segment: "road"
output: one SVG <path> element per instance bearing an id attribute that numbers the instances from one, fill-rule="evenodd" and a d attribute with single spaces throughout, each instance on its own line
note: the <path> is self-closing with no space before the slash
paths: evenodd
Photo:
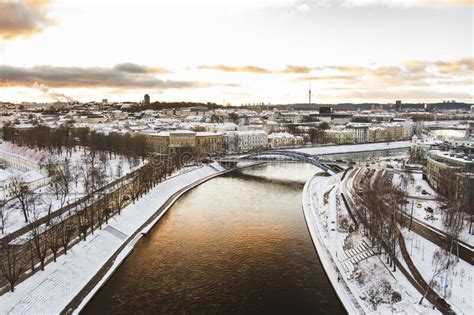
<path id="1" fill-rule="evenodd" d="M 416 219 L 413 219 L 411 229 L 417 234 L 437 245 L 441 247 L 446 243 L 446 235 L 441 231 L 437 231 Z M 465 261 L 471 265 L 474 265 L 474 253 L 472 249 L 468 245 L 463 242 L 459 241 L 455 241 L 457 246 L 453 246 L 452 252 L 455 256 L 459 254 L 459 258 Z M 358 185 L 359 180 L 356 177 L 353 182 L 353 187 L 347 187 L 347 179 L 345 183 L 347 191 L 354 197 L 360 198 L 357 194 L 353 193 L 359 188 Z M 409 220 L 410 220 L 410 216 L 405 213 L 401 213 Z M 353 176 L 357 177 L 357 175 Z"/>
<path id="2" fill-rule="evenodd" d="M 426 295 L 426 299 L 436 307 L 440 311 L 444 314 L 454 314 L 449 304 L 432 289 L 424 279 L 414 264 L 406 248 L 404 239 L 399 229 L 397 227 L 397 233 L 401 252 L 404 260 L 410 271 L 408 272 L 400 262 L 395 258 L 395 262 L 400 270 L 404 273 L 407 278 L 422 295 Z M 357 182 L 357 179 L 353 180 L 357 176 L 357 171 L 356 174 L 352 173 L 348 180 L 347 176 L 343 183 L 343 189 L 347 195 L 347 199 L 343 197 L 346 207 L 348 201 L 352 206 L 347 208 L 349 212 L 351 207 L 356 211 L 357 211 L 352 198 L 356 198 L 360 199 L 360 196 L 354 193 L 355 182 Z M 423 231 L 426 227 L 418 223 L 419 229 Z M 348 187 L 348 182 L 350 181 L 352 187 Z M 414 225 L 412 223 L 412 230 L 416 232 L 414 229 Z M 428 234 L 427 237 L 431 237 Z M 432 231 L 433 233 L 437 232 Z M 442 236 L 438 234 L 438 236 Z"/>
<path id="3" fill-rule="evenodd" d="M 441 247 L 443 247 L 446 242 L 446 236 L 442 235 L 426 226 L 417 222 L 417 221 L 413 220 L 412 223 L 411 230 L 417 234 L 421 236 L 435 244 Z M 459 246 L 453 246 L 452 253 L 457 256 L 459 250 L 459 257 L 463 260 L 467 262 L 472 265 L 474 264 L 474 252 L 468 248 L 461 244 L 456 241 L 455 244 Z M 410 220 L 409 216 L 405 215 L 409 221 Z"/>

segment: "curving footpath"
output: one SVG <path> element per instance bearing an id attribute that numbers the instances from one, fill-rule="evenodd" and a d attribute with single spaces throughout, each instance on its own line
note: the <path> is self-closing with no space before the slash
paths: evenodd
<path id="1" fill-rule="evenodd" d="M 364 310 L 350 290 L 347 286 L 344 280 L 345 277 L 340 273 L 337 266 L 325 244 L 322 236 L 319 231 L 323 231 L 321 224 L 317 215 L 313 209 L 313 205 L 311 195 L 311 189 L 312 183 L 316 176 L 314 176 L 309 180 L 307 181 L 304 187 L 302 197 L 302 202 L 304 215 L 307 225 L 309 231 L 318 255 L 325 271 L 331 283 L 346 311 L 350 314 L 365 314 Z"/>

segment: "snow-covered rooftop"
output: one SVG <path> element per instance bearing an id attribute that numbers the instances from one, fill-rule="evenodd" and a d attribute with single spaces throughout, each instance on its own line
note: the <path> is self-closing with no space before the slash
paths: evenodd
<path id="1" fill-rule="evenodd" d="M 0 145 L 0 153 L 1 153 L 18 157 L 22 159 L 27 160 L 34 163 L 39 164 L 44 157 L 46 156 L 46 152 L 35 149 L 32 149 L 25 146 L 19 146 L 9 142 L 2 142 Z"/>

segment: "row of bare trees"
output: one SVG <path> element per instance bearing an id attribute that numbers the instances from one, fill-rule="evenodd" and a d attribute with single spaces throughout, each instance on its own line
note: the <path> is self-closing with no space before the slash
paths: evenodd
<path id="1" fill-rule="evenodd" d="M 377 177 L 374 181 L 366 182 L 364 192 L 358 200 L 359 217 L 363 223 L 365 235 L 369 237 L 374 244 L 385 249 L 387 256 L 387 263 L 393 266 L 394 272 L 396 267 L 394 261 L 397 257 L 399 249 L 398 245 L 399 229 L 406 226 L 411 228 L 411 222 L 407 223 L 412 214 L 407 213 L 407 202 L 404 192 L 409 182 L 414 180 L 412 174 L 401 174 L 402 179 L 396 187 L 388 177 L 384 176 Z M 469 223 L 469 232 L 472 233 L 474 178 L 471 174 L 450 169 L 442 172 L 443 183 L 441 191 L 443 196 L 442 200 L 446 205 L 441 213 L 446 236 L 443 244 L 434 253 L 432 259 L 432 276 L 426 281 L 427 287 L 419 302 L 421 304 L 428 293 L 434 289 L 437 280 L 441 275 L 447 281 L 449 273 L 459 260 L 458 256 L 454 255 L 462 231 Z"/>
<path id="2" fill-rule="evenodd" d="M 398 246 L 398 224 L 405 224 L 403 213 L 405 211 L 406 197 L 402 190 L 398 187 L 393 185 L 390 178 L 382 175 L 377 177 L 374 181 L 367 181 L 363 190 L 364 192 L 360 198 L 356 199 L 358 204 L 359 217 L 362 221 L 365 235 L 380 249 L 384 248 L 387 254 L 387 263 L 393 267 L 394 272 L 396 269 L 395 260 L 399 251 Z"/>
<path id="3" fill-rule="evenodd" d="M 136 172 L 134 177 L 127 181 L 120 181 L 120 186 L 111 191 L 101 191 L 99 196 L 90 199 L 90 202 L 84 202 L 71 210 L 65 211 L 47 220 L 45 224 L 33 225 L 28 234 L 9 242 L 6 238 L 0 239 L 0 274 L 3 279 L 0 284 L 8 284 L 12 292 L 15 286 L 21 278 L 25 276 L 26 269 L 31 269 L 31 274 L 38 270 L 44 270 L 45 264 L 50 260 L 55 261 L 60 253 L 67 255 L 68 249 L 71 245 L 82 240 L 86 240 L 88 234 L 94 234 L 97 229 L 101 229 L 114 214 L 120 215 L 123 208 L 130 202 L 134 202 L 175 171 L 180 165 L 178 156 L 169 158 L 150 158 L 150 161 Z M 40 194 L 26 193 L 25 207 L 27 207 L 28 219 L 35 223 L 41 214 L 38 205 L 43 202 Z M 65 169 L 54 170 L 56 176 L 57 188 L 54 192 L 59 195 L 68 190 L 68 186 L 64 182 L 70 177 Z M 6 214 L 4 206 L 0 213 Z M 94 186 L 90 189 L 94 192 Z"/>
<path id="4" fill-rule="evenodd" d="M 3 127 L 3 139 L 19 145 L 26 145 L 33 148 L 43 149 L 60 154 L 63 152 L 71 152 L 78 147 L 87 147 L 93 156 L 98 152 L 105 152 L 110 155 L 135 156 L 139 157 L 143 159 L 150 153 L 150 147 L 147 143 L 146 138 L 142 135 L 119 134 L 114 132 L 107 134 L 101 133 L 86 127 L 72 127 L 66 124 L 56 128 L 40 125 L 28 129 L 24 128 L 21 129 L 15 128 L 15 124 L 8 122 Z"/>

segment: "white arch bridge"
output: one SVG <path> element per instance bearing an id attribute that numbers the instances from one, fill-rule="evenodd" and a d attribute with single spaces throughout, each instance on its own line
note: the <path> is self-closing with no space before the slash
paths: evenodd
<path id="1" fill-rule="evenodd" d="M 270 150 L 251 154 L 243 155 L 233 159 L 227 159 L 225 158 L 220 161 L 225 162 L 237 162 L 240 160 L 247 159 L 258 158 L 262 159 L 266 157 L 279 157 L 288 158 L 299 161 L 307 163 L 314 165 L 328 173 L 333 175 L 342 170 L 343 169 L 333 163 L 329 163 L 325 161 L 324 162 L 319 159 L 319 157 L 306 153 L 293 151 L 275 150 Z"/>

